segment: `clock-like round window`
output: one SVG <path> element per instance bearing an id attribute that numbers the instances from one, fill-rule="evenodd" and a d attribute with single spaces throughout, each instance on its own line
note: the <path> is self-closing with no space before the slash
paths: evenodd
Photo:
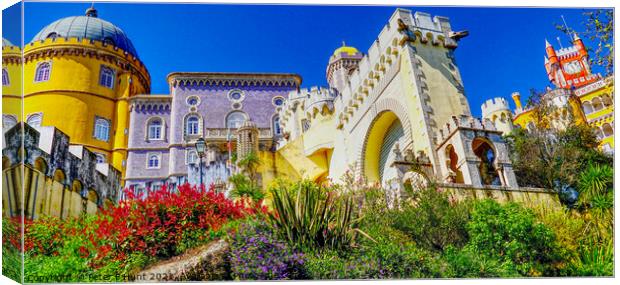
<path id="1" fill-rule="evenodd" d="M 198 97 L 196 96 L 191 96 L 187 98 L 186 101 L 189 106 L 195 106 L 199 105 L 200 101 Z"/>
<path id="2" fill-rule="evenodd" d="M 282 106 L 284 103 L 284 98 L 282 97 L 274 97 L 273 102 L 274 105 L 277 106 Z"/>
<path id="3" fill-rule="evenodd" d="M 231 90 L 228 95 L 229 99 L 230 100 L 234 102 L 240 102 L 244 100 L 245 96 L 245 94 L 240 90 Z"/>

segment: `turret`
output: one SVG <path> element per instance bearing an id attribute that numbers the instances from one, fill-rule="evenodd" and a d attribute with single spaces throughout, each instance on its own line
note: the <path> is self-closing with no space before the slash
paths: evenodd
<path id="1" fill-rule="evenodd" d="M 513 130 L 512 115 L 510 110 L 508 101 L 503 98 L 500 97 L 496 98 L 490 99 L 481 105 L 482 115 L 483 119 L 488 119 L 494 123 L 496 129 L 503 132 L 503 134 L 509 134 Z"/>
<path id="2" fill-rule="evenodd" d="M 558 59 L 555 51 L 552 45 L 545 39 L 545 45 L 546 53 L 550 63 L 553 64 L 558 62 Z"/>
<path id="3" fill-rule="evenodd" d="M 587 50 L 583 42 L 579 36 L 575 33 L 573 39 L 573 45 L 577 47 L 577 49 L 579 52 L 580 56 L 585 57 L 589 56 L 588 55 Z"/>
<path id="4" fill-rule="evenodd" d="M 251 153 L 258 155 L 258 143 L 259 139 L 258 135 L 258 129 L 256 123 L 249 121 L 245 121 L 239 127 L 237 131 L 237 161 L 239 161 Z"/>
<path id="5" fill-rule="evenodd" d="M 513 101 L 515 102 L 516 110 L 521 110 L 522 108 L 522 104 L 520 98 L 520 93 L 518 92 L 513 92 L 512 95 Z"/>
<path id="6" fill-rule="evenodd" d="M 326 72 L 327 80 L 331 88 L 335 89 L 341 94 L 349 80 L 349 76 L 358 66 L 359 61 L 363 58 L 363 54 L 354 47 L 348 46 L 343 42 L 343 44 L 340 48 L 336 49 L 330 58 L 329 61 Z"/>

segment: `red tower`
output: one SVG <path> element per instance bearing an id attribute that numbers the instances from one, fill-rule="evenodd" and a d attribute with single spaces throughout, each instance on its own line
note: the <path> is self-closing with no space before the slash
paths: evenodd
<path id="1" fill-rule="evenodd" d="M 581 39 L 575 34 L 572 42 L 572 46 L 555 50 L 550 43 L 546 40 L 546 46 L 545 67 L 550 81 L 557 87 L 566 89 L 577 88 L 601 79 L 599 75 L 592 74 L 588 62 L 588 53 Z"/>

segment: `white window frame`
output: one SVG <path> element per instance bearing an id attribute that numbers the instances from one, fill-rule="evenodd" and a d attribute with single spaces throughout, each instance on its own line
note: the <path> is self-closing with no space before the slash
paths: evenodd
<path id="1" fill-rule="evenodd" d="M 95 152 L 96 160 L 97 158 L 97 163 L 107 163 L 107 158 L 105 154 L 97 152 Z"/>
<path id="2" fill-rule="evenodd" d="M 27 124 L 34 128 L 37 128 L 41 126 L 42 124 L 43 117 L 43 113 L 41 112 L 37 112 L 39 113 L 33 113 L 28 115 L 26 121 Z M 38 124 L 36 125 L 31 124 L 31 122 L 30 122 L 34 117 L 38 117 Z"/>
<path id="3" fill-rule="evenodd" d="M 93 131 L 93 137 L 94 139 L 106 142 L 110 141 L 111 122 L 110 120 L 102 117 L 96 116 L 95 117 Z M 97 124 L 100 122 L 105 122 L 105 125 L 101 125 Z M 106 135 L 104 136 L 100 136 L 104 134 Z"/>
<path id="4" fill-rule="evenodd" d="M 190 136 L 199 135 L 202 133 L 201 122 L 201 117 L 197 114 L 190 114 L 188 115 L 187 115 L 184 121 L 184 131 L 186 135 Z M 190 128 L 189 121 L 192 117 L 197 119 L 196 126 L 196 132 L 190 132 Z"/>
<path id="5" fill-rule="evenodd" d="M 225 128 L 230 129 L 237 129 L 244 122 L 249 120 L 249 116 L 244 112 L 240 110 L 235 110 L 233 111 L 228 113 L 225 118 Z M 244 120 L 240 122 L 240 123 L 238 126 L 234 127 L 229 126 L 229 117 L 234 114 L 237 113 L 241 114 L 244 118 Z"/>
<path id="6" fill-rule="evenodd" d="M 5 131 L 11 128 L 17 124 L 17 117 L 13 115 L 3 114 L 2 117 L 2 126 L 4 130 Z M 9 121 L 12 124 L 8 125 Z"/>
<path id="7" fill-rule="evenodd" d="M 272 121 L 273 135 L 282 135 L 282 131 L 281 120 L 279 116 L 278 115 L 274 115 L 276 116 L 273 116 Z M 277 128 L 276 127 L 276 120 L 277 122 Z M 276 131 L 279 129 L 279 132 Z"/>
<path id="8" fill-rule="evenodd" d="M 164 138 L 165 121 L 160 117 L 152 117 L 147 120 L 146 129 L 146 136 L 147 140 L 163 140 Z M 151 124 L 156 121 L 160 121 L 159 128 L 159 136 L 157 137 L 151 137 L 151 127 L 155 127 L 151 125 Z"/>
<path id="9" fill-rule="evenodd" d="M 189 165 L 191 163 L 190 158 L 191 155 L 194 154 L 195 154 L 196 160 L 194 163 L 198 162 L 199 157 L 196 150 L 194 149 L 186 149 L 185 162 L 186 165 Z"/>
<path id="10" fill-rule="evenodd" d="M 152 152 L 148 152 L 146 156 L 146 168 L 149 169 L 161 169 L 162 160 L 162 156 L 161 153 Z M 151 166 L 151 163 L 150 163 L 152 155 L 157 157 L 157 166 Z"/>
<path id="11" fill-rule="evenodd" d="M 10 84 L 10 79 L 9 74 L 6 68 L 3 68 L 2 71 L 2 86 L 9 86 Z"/>
<path id="12" fill-rule="evenodd" d="M 49 81 L 49 80 L 51 76 L 52 62 L 50 61 L 45 61 L 37 63 L 37 66 L 35 70 L 34 81 L 35 83 L 40 82 L 44 82 Z M 47 74 L 44 74 L 42 79 L 39 79 L 39 72 L 42 65 L 44 65 L 45 64 L 49 65 L 48 66 Z"/>
<path id="13" fill-rule="evenodd" d="M 115 85 L 116 76 L 116 72 L 113 68 L 103 65 L 100 66 L 99 81 L 99 85 L 110 89 L 113 89 Z M 108 72 L 110 73 L 105 73 Z"/>

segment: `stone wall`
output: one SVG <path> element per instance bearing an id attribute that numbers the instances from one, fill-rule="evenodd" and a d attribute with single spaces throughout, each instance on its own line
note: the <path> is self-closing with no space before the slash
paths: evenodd
<path id="1" fill-rule="evenodd" d="M 35 129 L 26 124 L 19 123 L 5 133 L 5 137 L 7 144 L 3 151 L 3 206 L 5 215 L 17 216 L 23 213 L 25 217 L 35 219 L 42 215 L 51 215 L 63 218 L 70 216 L 78 216 L 83 213 L 96 213 L 97 209 L 109 204 L 114 204 L 118 200 L 121 188 L 120 184 L 121 176 L 120 172 L 107 163 L 97 163 L 95 154 L 82 146 L 78 145 L 69 145 L 69 137 L 54 127 L 42 127 Z M 24 148 L 21 149 L 22 137 Z"/>
<path id="2" fill-rule="evenodd" d="M 550 209 L 560 209 L 562 206 L 557 193 L 547 189 L 522 187 L 517 188 L 493 186 L 476 187 L 460 184 L 444 183 L 442 184 L 438 184 L 438 188 L 447 191 L 453 195 L 456 199 L 461 200 L 469 198 L 477 200 L 488 198 L 492 198 L 501 203 L 512 202 L 517 202 L 522 204 L 527 207 L 544 207 Z"/>

